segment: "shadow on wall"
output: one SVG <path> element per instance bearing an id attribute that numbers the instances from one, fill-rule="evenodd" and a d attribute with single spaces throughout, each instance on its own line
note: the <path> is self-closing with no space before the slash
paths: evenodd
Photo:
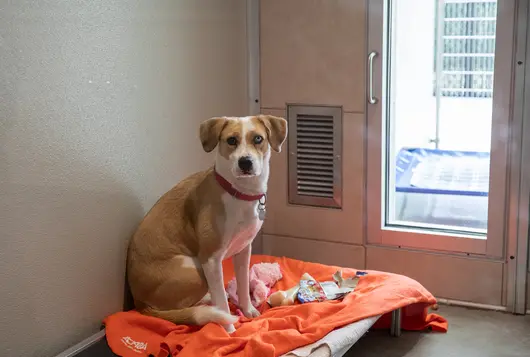
<path id="1" fill-rule="evenodd" d="M 16 343 L 25 332 L 20 327 L 28 324 L 32 332 L 31 346 L 40 346 L 37 355 L 52 355 L 57 352 L 57 340 L 62 341 L 63 347 L 82 339 L 100 327 L 95 317 L 101 318 L 122 308 L 123 285 L 127 242 L 143 215 L 142 205 L 128 187 L 107 175 L 105 168 L 87 165 L 82 159 L 70 157 L 69 161 L 83 180 L 78 181 L 78 186 L 55 186 L 53 182 L 28 183 L 6 182 L 4 175 L 0 194 L 1 200 L 0 215 L 1 219 L 0 280 L 1 294 L 0 315 L 10 321 L 0 326 L 0 345 L 11 349 L 1 351 L 3 355 L 20 355 Z M 6 175 L 6 155 L 0 158 L 0 170 Z M 93 181 L 107 182 L 101 190 Z"/>

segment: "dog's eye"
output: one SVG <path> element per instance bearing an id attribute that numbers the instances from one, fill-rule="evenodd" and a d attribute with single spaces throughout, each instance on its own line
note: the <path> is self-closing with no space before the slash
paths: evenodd
<path id="1" fill-rule="evenodd" d="M 256 136 L 255 136 L 253 140 L 255 144 L 259 144 L 262 143 L 263 139 L 263 137 L 258 135 Z"/>
<path id="2" fill-rule="evenodd" d="M 228 145 L 234 146 L 237 145 L 237 139 L 234 137 L 229 137 L 226 141 Z"/>

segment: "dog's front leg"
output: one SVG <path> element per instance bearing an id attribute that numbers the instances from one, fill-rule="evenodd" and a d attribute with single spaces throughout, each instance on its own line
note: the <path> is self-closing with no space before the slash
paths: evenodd
<path id="1" fill-rule="evenodd" d="M 249 270 L 251 251 L 251 243 L 240 252 L 233 257 L 237 286 L 237 292 L 239 305 L 244 315 L 248 318 L 256 317 L 260 315 L 259 311 L 252 305 L 250 297 L 249 284 Z"/>
<path id="2" fill-rule="evenodd" d="M 222 260 L 216 257 L 211 257 L 206 263 L 202 264 L 202 266 L 209 289 L 211 297 L 212 304 L 230 315 L 230 312 L 228 302 L 224 288 L 223 277 L 222 264 Z M 235 331 L 235 327 L 231 324 L 229 325 L 224 325 L 224 327 L 229 334 Z"/>

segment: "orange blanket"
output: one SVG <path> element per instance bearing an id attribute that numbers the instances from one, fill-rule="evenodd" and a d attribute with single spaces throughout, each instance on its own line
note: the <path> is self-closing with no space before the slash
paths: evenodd
<path id="1" fill-rule="evenodd" d="M 367 270 L 367 275 L 361 277 L 356 289 L 341 301 L 301 304 L 293 306 L 271 308 L 265 303 L 261 308 L 262 316 L 251 320 L 242 317 L 235 326 L 237 330 L 233 335 L 229 336 L 221 326 L 211 323 L 203 327 L 178 326 L 167 321 L 142 315 L 134 311 L 116 313 L 105 319 L 106 335 L 110 347 L 114 353 L 123 356 L 153 355 L 157 357 L 176 356 L 182 357 L 217 356 L 279 356 L 301 346 L 316 342 L 334 329 L 362 319 L 378 315 L 384 315 L 374 327 L 388 328 L 390 323 L 389 312 L 402 307 L 402 327 L 406 330 L 421 330 L 430 329 L 443 332 L 447 331 L 447 321 L 436 314 L 427 314 L 428 307 L 437 301 L 420 283 L 404 276 Z M 338 268 L 334 267 L 288 259 L 265 256 L 252 256 L 251 264 L 262 262 L 279 262 L 284 277 L 276 284 L 275 289 L 285 290 L 297 284 L 302 274 L 306 272 L 319 281 L 329 281 Z M 235 275 L 231 261 L 224 261 L 225 284 Z M 343 269 L 344 277 L 353 276 L 356 271 L 352 269 Z"/>

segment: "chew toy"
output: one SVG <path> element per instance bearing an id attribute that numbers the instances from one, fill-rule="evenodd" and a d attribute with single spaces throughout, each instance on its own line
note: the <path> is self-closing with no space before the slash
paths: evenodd
<path id="1" fill-rule="evenodd" d="M 327 296 L 322 287 L 321 284 L 308 274 L 305 278 L 303 276 L 300 282 L 300 288 L 297 295 L 298 300 L 302 303 L 319 302 L 327 300 Z"/>
<path id="2" fill-rule="evenodd" d="M 299 283 L 297 285 L 285 291 L 281 290 L 274 293 L 269 296 L 268 302 L 271 307 L 283 306 L 294 305 L 296 297 L 300 288 Z M 301 278 L 301 280 L 308 280 L 313 278 L 307 273 L 304 273 Z"/>

